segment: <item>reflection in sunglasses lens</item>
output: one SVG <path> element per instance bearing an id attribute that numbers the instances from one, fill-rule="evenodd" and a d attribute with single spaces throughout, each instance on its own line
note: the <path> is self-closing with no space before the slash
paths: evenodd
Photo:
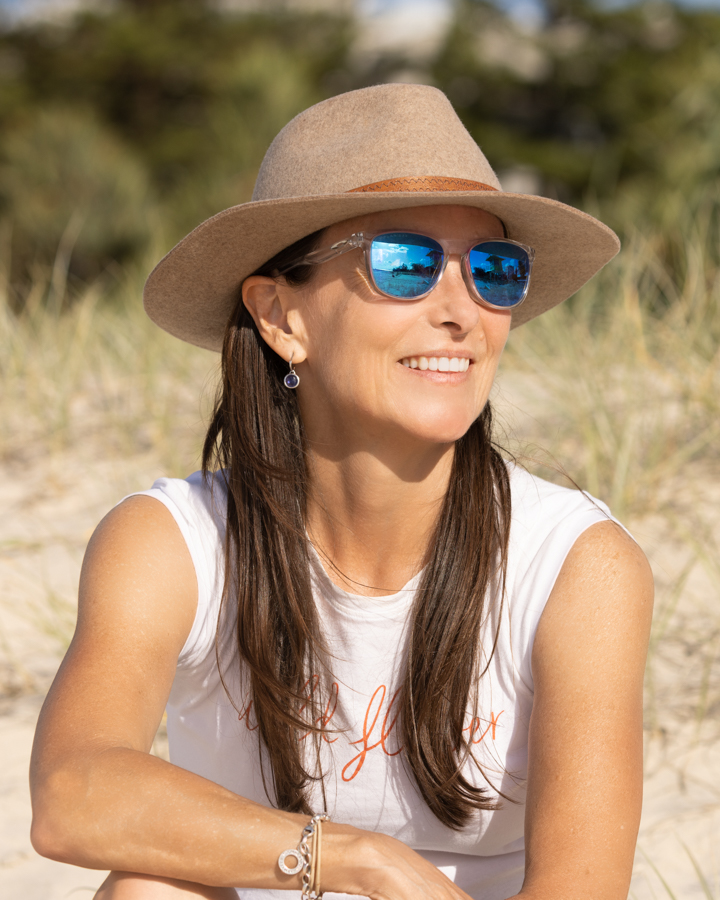
<path id="1" fill-rule="evenodd" d="M 523 248 L 505 243 L 487 241 L 475 246 L 469 253 L 469 263 L 474 283 L 481 297 L 491 305 L 502 308 L 512 308 L 521 302 L 526 293 L 530 272 L 530 261 L 527 253 Z"/>
<path id="2" fill-rule="evenodd" d="M 433 287 L 442 265 L 443 253 L 442 247 L 431 238 L 409 233 L 387 233 L 373 239 L 370 252 L 372 273 L 377 287 L 385 293 L 395 297 L 413 299 L 426 293 Z"/>

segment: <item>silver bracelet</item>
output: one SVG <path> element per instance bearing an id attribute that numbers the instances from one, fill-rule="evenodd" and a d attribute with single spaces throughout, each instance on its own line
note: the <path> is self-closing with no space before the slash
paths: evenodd
<path id="1" fill-rule="evenodd" d="M 283 851 L 278 858 L 278 865 L 282 872 L 289 875 L 294 875 L 303 870 L 301 900 L 320 900 L 322 893 L 320 887 L 321 844 L 322 822 L 331 819 L 327 813 L 322 813 L 313 816 L 310 821 L 303 829 L 297 848 Z M 289 857 L 297 861 L 294 866 L 288 865 L 286 861 Z"/>

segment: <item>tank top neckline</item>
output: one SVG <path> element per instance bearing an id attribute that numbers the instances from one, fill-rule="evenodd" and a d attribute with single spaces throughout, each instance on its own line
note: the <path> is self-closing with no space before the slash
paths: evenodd
<path id="1" fill-rule="evenodd" d="M 335 584 L 331 579 L 314 545 L 308 541 L 312 584 L 314 593 L 339 612 L 355 617 L 370 618 L 405 617 L 412 602 L 425 569 L 421 569 L 398 592 L 380 597 L 375 597 L 349 592 Z"/>

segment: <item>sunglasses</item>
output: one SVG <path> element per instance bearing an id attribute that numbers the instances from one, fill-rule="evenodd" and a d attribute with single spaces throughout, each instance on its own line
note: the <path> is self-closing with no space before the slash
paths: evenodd
<path id="1" fill-rule="evenodd" d="M 295 265 L 323 263 L 351 250 L 362 248 L 368 276 L 374 289 L 381 295 L 396 300 L 416 300 L 427 296 L 440 281 L 450 255 L 460 255 L 463 277 L 471 297 L 476 302 L 494 309 L 514 309 L 522 303 L 528 292 L 534 253 L 532 248 L 508 239 L 484 240 L 467 249 L 467 242 L 439 241 L 421 234 L 406 232 L 387 232 L 379 234 L 356 233 L 328 248 L 311 252 Z"/>

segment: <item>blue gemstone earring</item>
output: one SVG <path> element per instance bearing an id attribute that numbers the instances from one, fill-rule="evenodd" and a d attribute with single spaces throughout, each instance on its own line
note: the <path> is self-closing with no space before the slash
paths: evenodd
<path id="1" fill-rule="evenodd" d="M 284 384 L 289 389 L 296 389 L 300 383 L 300 379 L 293 367 L 292 363 L 294 352 L 291 355 L 289 362 L 289 371 L 284 378 Z"/>

